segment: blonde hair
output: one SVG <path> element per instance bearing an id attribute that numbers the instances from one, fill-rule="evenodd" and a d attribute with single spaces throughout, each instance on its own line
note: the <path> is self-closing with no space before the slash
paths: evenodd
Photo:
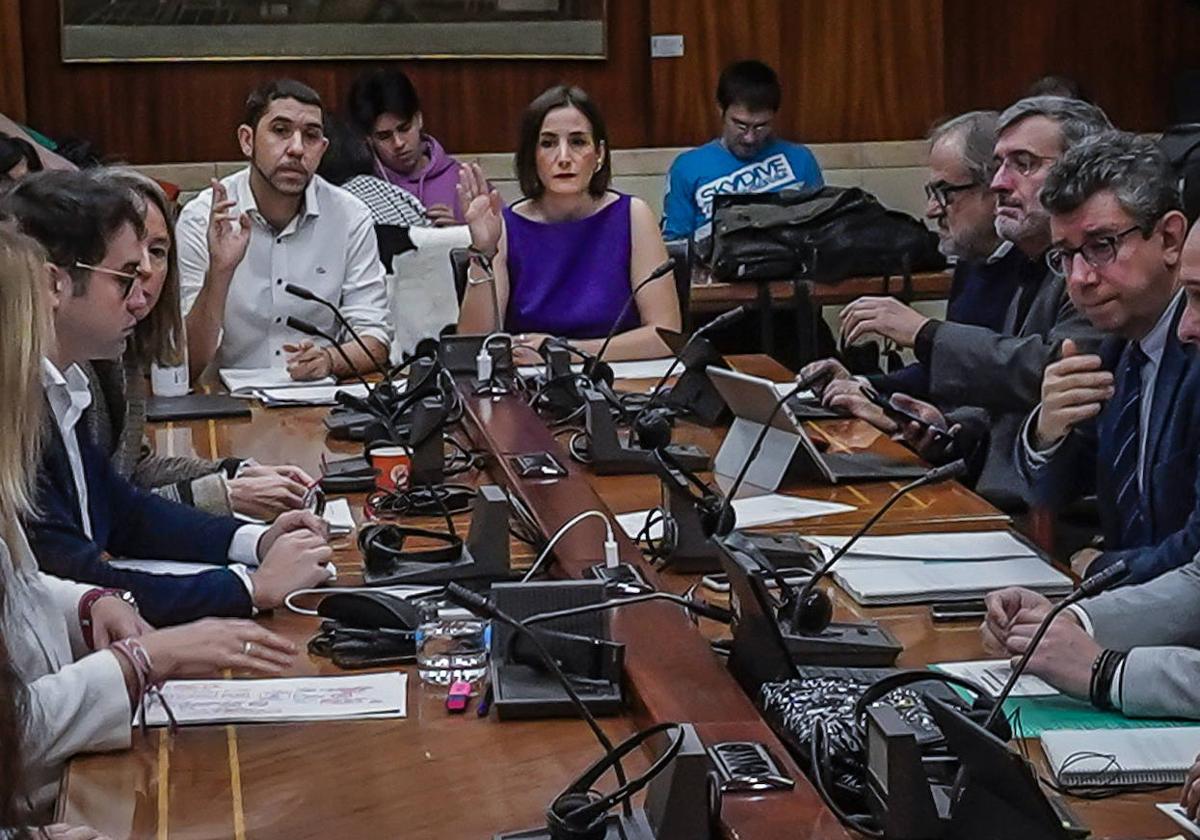
<path id="1" fill-rule="evenodd" d="M 130 350 L 139 364 L 144 365 L 153 362 L 165 367 L 177 366 L 183 363 L 183 326 L 175 228 L 176 213 L 172 204 L 158 183 L 144 174 L 128 168 L 111 167 L 92 171 L 93 177 L 103 184 L 129 190 L 133 195 L 144 218 L 148 212 L 147 203 L 152 204 L 159 209 L 167 226 L 170 252 L 167 273 L 160 295 L 154 307 L 136 327 L 130 341 Z"/>
<path id="2" fill-rule="evenodd" d="M 20 517 L 34 511 L 36 479 L 43 431 L 44 411 L 41 382 L 41 364 L 52 330 L 47 297 L 46 253 L 35 240 L 18 232 L 10 225 L 0 224 L 0 335 L 5 336 L 5 347 L 0 356 L 0 423 L 0 527 L 7 539 Z"/>

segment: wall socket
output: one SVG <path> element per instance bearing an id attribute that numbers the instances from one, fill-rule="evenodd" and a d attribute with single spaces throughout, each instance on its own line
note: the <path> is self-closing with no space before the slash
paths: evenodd
<path id="1" fill-rule="evenodd" d="M 683 57 L 684 53 L 684 39 L 682 35 L 675 34 L 657 35 L 651 36 L 651 58 Z"/>

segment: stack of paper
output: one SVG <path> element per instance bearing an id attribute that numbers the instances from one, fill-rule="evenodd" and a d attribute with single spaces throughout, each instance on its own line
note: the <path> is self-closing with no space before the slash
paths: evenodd
<path id="1" fill-rule="evenodd" d="M 336 394 L 341 391 L 364 400 L 368 395 L 367 387 L 360 383 L 340 385 L 336 384 L 323 384 L 313 385 L 307 384 L 253 389 L 247 394 L 259 399 L 267 407 L 283 407 L 337 405 Z"/>
<path id="2" fill-rule="evenodd" d="M 205 680 L 169 681 L 162 689 L 177 723 L 182 725 L 397 718 L 406 717 L 406 673 L 388 672 L 361 675 L 271 679 Z M 155 726 L 167 725 L 168 717 L 156 698 L 147 703 L 147 724 Z"/>
<path id="3" fill-rule="evenodd" d="M 860 604 L 870 606 L 928 603 L 938 601 L 976 600 L 997 589 L 1020 586 L 1051 597 L 1069 594 L 1073 587 L 1071 579 L 1037 556 L 993 560 L 974 560 L 963 562 L 939 561 L 855 560 L 845 558 L 833 567 L 833 575 L 836 582 Z"/>
<path id="4" fill-rule="evenodd" d="M 1061 730 L 1043 733 L 1041 739 L 1044 752 L 1057 780 L 1065 786 L 1125 786 L 1141 784 L 1155 784 L 1174 785 L 1182 783 L 1200 751 L 1200 727 L 1173 727 L 1117 730 Z"/>
<path id="5" fill-rule="evenodd" d="M 939 671 L 963 678 L 972 682 L 985 690 L 993 697 L 998 697 L 1011 677 L 1012 670 L 1010 660 L 999 659 L 940 663 L 933 667 Z M 1009 697 L 1027 697 L 1050 696 L 1060 694 L 1057 690 L 1037 676 L 1024 672 L 1016 683 Z"/>
<path id="6" fill-rule="evenodd" d="M 738 528 L 747 528 L 794 520 L 836 514 L 856 510 L 853 506 L 838 503 L 826 502 L 801 497 L 776 494 L 765 494 L 758 496 L 735 499 L 732 504 Z M 618 523 L 629 536 L 637 537 L 651 512 L 642 510 L 616 516 Z M 650 537 L 657 540 L 662 534 L 661 523 L 657 523 L 650 528 Z"/>
<path id="7" fill-rule="evenodd" d="M 991 530 L 989 531 L 907 534 L 886 536 L 865 536 L 856 541 L 850 550 L 839 563 L 857 559 L 957 562 L 1033 557 L 1040 556 L 1036 550 L 1009 531 Z M 851 538 L 844 536 L 806 535 L 808 539 L 817 544 L 827 560 Z"/>
<path id="8" fill-rule="evenodd" d="M 346 498 L 338 498 L 328 499 L 324 512 L 323 518 L 328 525 L 332 535 L 344 535 L 354 530 L 355 525 L 349 502 Z M 235 514 L 236 518 L 248 523 L 263 524 L 268 524 L 263 520 L 240 514 Z"/>
<path id="9" fill-rule="evenodd" d="M 333 385 L 337 383 L 331 376 L 317 381 L 299 383 L 292 379 L 285 368 L 227 368 L 219 370 L 220 379 L 229 393 L 234 396 L 253 397 L 255 391 L 265 388 L 300 387 L 315 385 Z"/>

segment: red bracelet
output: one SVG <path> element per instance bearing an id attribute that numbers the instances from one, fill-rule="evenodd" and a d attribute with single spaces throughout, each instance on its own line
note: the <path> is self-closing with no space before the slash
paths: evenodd
<path id="1" fill-rule="evenodd" d="M 78 610 L 80 624 L 83 638 L 89 650 L 94 650 L 93 628 L 92 613 L 95 602 L 104 597 L 116 597 L 124 601 L 137 610 L 137 606 L 132 594 L 124 590 L 112 588 L 94 588 L 85 593 L 79 601 Z"/>

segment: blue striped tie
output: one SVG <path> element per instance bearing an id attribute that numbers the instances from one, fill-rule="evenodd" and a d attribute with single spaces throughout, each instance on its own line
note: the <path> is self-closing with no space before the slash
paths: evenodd
<path id="1" fill-rule="evenodd" d="M 1138 475 L 1141 456 L 1140 433 L 1140 404 L 1142 388 L 1141 375 L 1143 366 L 1148 358 L 1136 342 L 1130 345 L 1125 355 L 1123 371 L 1115 396 L 1120 406 L 1114 430 L 1114 439 L 1117 445 L 1116 456 L 1113 461 L 1113 475 L 1118 483 L 1117 510 L 1121 525 L 1121 549 L 1148 544 L 1150 537 L 1141 511 L 1141 491 Z"/>

